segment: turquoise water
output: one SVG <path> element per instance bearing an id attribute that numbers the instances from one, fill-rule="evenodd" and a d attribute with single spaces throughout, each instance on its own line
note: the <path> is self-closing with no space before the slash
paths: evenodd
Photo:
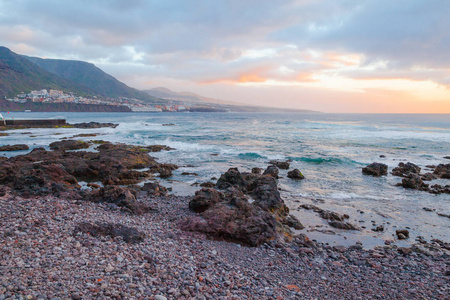
<path id="1" fill-rule="evenodd" d="M 237 167 L 242 171 L 248 171 L 253 167 L 266 168 L 270 159 L 292 159 L 291 168 L 299 168 L 307 178 L 297 183 L 286 178 L 286 171 L 280 171 L 283 177 L 278 181 L 283 197 L 296 215 L 307 225 L 308 235 L 325 242 L 351 244 L 358 240 L 368 245 L 379 244 L 384 239 L 391 239 L 395 229 L 409 227 L 413 237 L 420 235 L 428 239 L 437 238 L 449 241 L 450 219 L 438 216 L 435 212 L 426 212 L 421 208 L 428 207 L 445 214 L 450 214 L 450 195 L 432 195 L 424 192 L 408 190 L 394 186 L 402 179 L 391 176 L 376 178 L 361 175 L 361 168 L 374 161 L 383 162 L 392 170 L 400 161 L 411 161 L 426 170 L 425 166 L 450 162 L 442 157 L 450 155 L 450 115 L 353 114 L 291 114 L 269 113 L 125 113 L 3 113 L 8 118 L 50 118 L 65 117 L 69 123 L 94 121 L 120 123 L 116 129 L 109 128 L 81 130 L 86 133 L 99 133 L 98 139 L 144 145 L 165 144 L 177 149 L 173 151 L 156 153 L 160 161 L 182 165 L 170 181 L 162 181 L 163 185 L 173 187 L 175 193 L 181 195 L 191 195 L 199 188 L 191 185 L 197 182 L 211 181 L 211 177 L 218 177 L 230 167 Z M 45 146 L 54 141 L 80 133 L 81 129 L 28 129 L 16 131 L 7 137 L 0 137 L 0 144 L 28 143 L 31 147 Z M 352 223 L 367 227 L 360 233 L 337 231 L 336 235 L 325 234 L 315 230 L 329 229 L 328 224 L 314 213 L 296 208 L 302 203 L 314 204 L 320 207 L 350 214 Z M 387 230 L 383 233 L 372 233 L 373 221 L 378 225 L 383 224 Z M 200 176 L 182 176 L 181 172 L 195 172 Z M 450 184 L 450 180 L 439 180 L 435 183 Z M 168 127 L 162 124 L 175 124 Z"/>

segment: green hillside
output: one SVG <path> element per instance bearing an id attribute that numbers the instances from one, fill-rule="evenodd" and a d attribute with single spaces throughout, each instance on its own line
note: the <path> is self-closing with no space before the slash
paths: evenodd
<path id="1" fill-rule="evenodd" d="M 74 92 L 80 95 L 100 95 L 88 87 L 79 85 L 45 70 L 31 62 L 26 58 L 11 51 L 8 48 L 0 46 L 0 98 L 12 97 L 20 93 L 38 89 L 56 89 Z"/>
<path id="2" fill-rule="evenodd" d="M 45 59 L 34 57 L 30 57 L 24 56 L 25 58 L 47 71 L 66 79 L 89 88 L 93 90 L 97 93 L 105 97 L 115 98 L 120 97 L 133 98 L 150 101 L 159 101 L 160 99 L 152 96 L 128 86 L 100 69 L 93 64 L 81 61 L 50 59 Z"/>

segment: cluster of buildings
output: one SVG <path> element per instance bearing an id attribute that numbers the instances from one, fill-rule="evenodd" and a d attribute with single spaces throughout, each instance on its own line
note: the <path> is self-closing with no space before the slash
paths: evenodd
<path id="1" fill-rule="evenodd" d="M 186 111 L 190 108 L 183 105 L 151 105 L 140 100 L 121 97 L 122 98 L 108 98 L 104 99 L 95 97 L 89 98 L 79 96 L 59 90 L 48 89 L 43 89 L 41 90 L 34 90 L 29 93 L 22 93 L 11 99 L 5 99 L 9 101 L 23 103 L 30 101 L 40 103 L 68 103 L 85 104 L 104 105 L 127 106 L 133 111 L 138 112 L 160 112 L 167 111 L 171 112 Z"/>

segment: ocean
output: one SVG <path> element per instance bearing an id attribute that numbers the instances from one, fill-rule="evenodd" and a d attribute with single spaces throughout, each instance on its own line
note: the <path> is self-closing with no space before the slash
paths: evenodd
<path id="1" fill-rule="evenodd" d="M 445 156 L 450 156 L 450 114 L 330 114 L 266 113 L 35 113 L 2 113 L 7 118 L 65 118 L 69 124 L 94 121 L 119 123 L 118 128 L 84 129 L 59 128 L 55 129 L 28 129 L 9 131 L 10 136 L 0 137 L 0 145 L 11 144 L 28 144 L 30 148 L 41 147 L 48 148 L 49 143 L 81 133 L 99 133 L 97 137 L 78 138 L 84 140 L 99 139 L 141 145 L 164 144 L 177 150 L 152 154 L 161 162 L 174 163 L 181 166 L 169 180 L 161 180 L 161 184 L 172 188 L 175 195 L 193 195 L 200 187 L 194 185 L 219 177 L 231 167 L 237 167 L 241 171 L 249 171 L 254 167 L 266 168 L 270 159 L 291 160 L 291 169 L 297 168 L 307 177 L 301 181 L 294 181 L 286 177 L 287 170 L 280 170 L 279 188 L 282 195 L 293 215 L 297 216 L 306 228 L 300 231 L 323 243 L 350 245 L 360 240 L 366 248 L 383 244 L 385 240 L 394 239 L 395 230 L 406 228 L 410 231 L 411 238 L 407 241 L 397 241 L 398 246 L 414 242 L 415 237 L 421 236 L 427 240 L 435 238 L 450 242 L 450 219 L 436 213 L 450 214 L 450 194 L 433 195 L 427 192 L 405 189 L 396 185 L 401 179 L 390 174 L 379 178 L 362 175 L 361 169 L 373 161 L 388 164 L 389 172 L 401 162 L 411 162 L 420 166 L 423 172 L 429 171 L 426 166 L 450 162 Z M 314 212 L 299 208 L 300 204 L 312 204 L 321 208 L 348 214 L 351 222 L 363 228 L 360 232 L 338 230 L 332 228 Z M 13 152 L 1 152 L 0 155 L 7 156 L 27 153 L 28 151 Z M 384 232 L 375 232 L 370 229 L 380 225 L 384 225 Z M 440 179 L 431 183 L 450 184 L 450 180 Z M 180 175 L 184 172 L 195 173 L 199 175 Z M 425 212 L 424 207 L 436 210 Z"/>

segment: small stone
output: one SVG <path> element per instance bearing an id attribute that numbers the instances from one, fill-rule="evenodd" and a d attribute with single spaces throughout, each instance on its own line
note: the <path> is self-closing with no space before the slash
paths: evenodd
<path id="1" fill-rule="evenodd" d="M 105 272 L 109 273 L 113 271 L 114 271 L 114 267 L 110 265 L 109 265 L 105 268 Z"/>
<path id="2" fill-rule="evenodd" d="M 72 293 L 71 296 L 71 298 L 75 300 L 79 300 L 82 299 L 81 295 L 77 293 Z"/>
<path id="3" fill-rule="evenodd" d="M 401 240 L 409 238 L 409 231 L 406 229 L 402 229 L 400 230 L 396 230 L 396 234 L 398 238 L 399 239 Z"/>
<path id="4" fill-rule="evenodd" d="M 401 247 L 396 250 L 401 254 L 405 256 L 410 254 L 412 251 L 412 249 L 411 248 Z"/>
<path id="5" fill-rule="evenodd" d="M 158 295 L 154 296 L 154 299 L 157 300 L 166 300 L 168 299 L 164 296 L 160 295 Z"/>

